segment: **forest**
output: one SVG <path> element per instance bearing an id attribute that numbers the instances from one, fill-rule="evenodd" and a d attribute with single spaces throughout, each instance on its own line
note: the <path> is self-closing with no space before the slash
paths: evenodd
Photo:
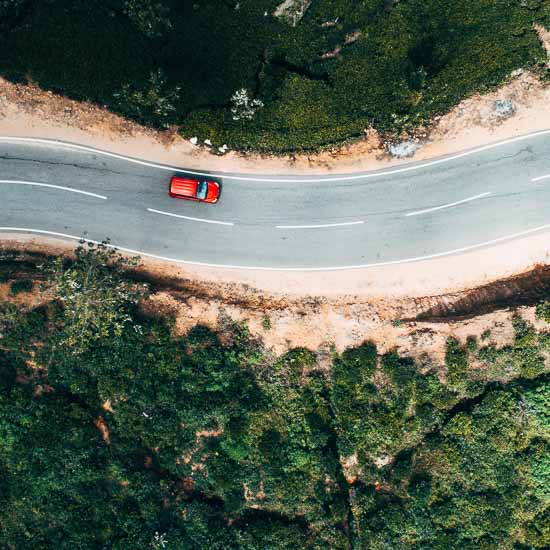
<path id="1" fill-rule="evenodd" d="M 156 128 L 172 128 L 185 137 L 211 141 L 215 150 L 224 144 L 233 149 L 277 153 L 313 151 L 359 137 L 368 127 L 390 136 L 414 129 L 447 111 L 464 97 L 496 87 L 520 69 L 526 68 L 547 79 L 546 54 L 532 25 L 537 23 L 550 28 L 550 2 L 540 0 L 295 0 L 299 8 L 284 17 L 280 15 L 281 0 L 41 0 L 4 0 L 0 2 L 0 75 L 15 82 L 28 82 L 69 97 L 93 102 L 131 119 Z"/>
<path id="2" fill-rule="evenodd" d="M 514 340 L 500 349 L 489 343 L 488 334 L 473 335 L 465 342 L 448 338 L 444 365 L 425 357 L 422 362 L 390 352 L 381 355 L 372 341 L 333 355 L 330 368 L 320 367 L 315 352 L 298 348 L 276 357 L 243 324 L 229 321 L 220 333 L 199 325 L 183 336 L 176 336 L 170 315 L 145 313 L 151 285 L 136 276 L 137 259 L 129 260 L 108 247 L 81 245 L 72 259 L 48 258 L 22 276 L 20 267 L 8 252 L 0 256 L 0 280 L 16 298 L 37 292 L 38 306 L 27 307 L 13 298 L 0 302 L 0 547 L 8 549 L 138 549 L 394 549 L 507 549 L 548 548 L 550 541 L 550 382 L 549 372 L 550 330 L 537 330 L 517 313 L 513 318 Z M 538 319 L 550 324 L 550 302 L 543 300 L 537 307 Z"/>

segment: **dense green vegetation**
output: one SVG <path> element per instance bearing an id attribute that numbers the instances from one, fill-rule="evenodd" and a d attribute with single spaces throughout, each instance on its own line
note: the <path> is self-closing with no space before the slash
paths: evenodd
<path id="1" fill-rule="evenodd" d="M 73 263 L 50 262 L 44 266 L 43 305 L 27 311 L 5 302 L 0 307 L 0 547 L 9 549 L 42 548 L 293 549 L 541 548 L 550 546 L 550 385 L 546 358 L 550 350 L 550 332 L 538 332 L 519 316 L 514 319 L 515 342 L 502 350 L 470 338 L 466 346 L 453 339 L 448 340 L 445 366 L 426 360 L 421 364 L 392 352 L 381 356 L 371 342 L 335 356 L 331 371 L 318 367 L 314 353 L 298 348 L 278 358 L 271 357 L 242 325 L 232 325 L 220 336 L 199 325 L 183 338 L 173 337 L 171 319 L 146 317 L 138 306 L 149 291 L 124 274 L 128 263 L 107 249 L 80 248 Z M 543 319 L 548 306 L 540 306 L 537 313 Z"/>
<path id="2" fill-rule="evenodd" d="M 550 28 L 550 3 L 542 0 L 314 0 L 296 28 L 272 15 L 281 0 L 131 0 L 0 0 L 0 73 L 14 79 L 34 81 L 41 86 L 75 98 L 91 100 L 144 123 L 162 127 L 175 124 L 186 137 L 210 138 L 216 147 L 226 143 L 233 148 L 278 151 L 310 150 L 358 136 L 369 124 L 383 131 L 407 130 L 446 110 L 465 96 L 499 84 L 515 69 L 527 67 L 544 72 L 545 53 L 532 26 L 535 21 Z M 237 107 L 232 99 L 238 90 L 246 90 L 246 100 Z M 252 100 L 261 102 L 250 109 Z"/>

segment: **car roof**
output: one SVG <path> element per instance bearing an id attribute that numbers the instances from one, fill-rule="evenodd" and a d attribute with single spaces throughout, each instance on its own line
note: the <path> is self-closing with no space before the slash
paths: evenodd
<path id="1" fill-rule="evenodd" d="M 194 179 L 190 178 L 173 177 L 171 181 L 171 192 L 176 194 L 190 196 L 195 196 L 197 189 L 198 181 Z"/>

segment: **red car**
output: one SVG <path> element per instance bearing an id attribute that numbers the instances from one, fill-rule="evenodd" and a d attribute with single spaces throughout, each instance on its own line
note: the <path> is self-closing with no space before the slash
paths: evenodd
<path id="1" fill-rule="evenodd" d="M 220 195 L 220 183 L 210 180 L 201 180 L 185 177 L 173 176 L 170 181 L 169 196 L 173 198 L 177 198 L 208 203 L 216 203 Z"/>

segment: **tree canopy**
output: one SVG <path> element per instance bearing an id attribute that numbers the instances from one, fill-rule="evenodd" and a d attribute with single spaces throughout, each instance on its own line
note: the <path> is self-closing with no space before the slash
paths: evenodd
<path id="1" fill-rule="evenodd" d="M 330 372 L 320 368 L 314 353 L 298 348 L 274 359 L 242 324 L 232 324 L 222 336 L 198 325 L 184 337 L 174 337 L 171 318 L 146 316 L 139 305 L 147 299 L 147 288 L 127 271 L 133 264 L 104 246 L 79 248 L 72 262 L 56 262 L 44 268 L 43 305 L 26 311 L 6 302 L 0 308 L 0 546 L 7 548 L 229 548 L 256 549 L 311 548 L 548 548 L 550 400 L 548 366 L 549 332 L 539 332 L 518 316 L 515 321 L 515 343 L 502 349 L 448 340 L 445 366 L 416 362 L 392 352 L 381 356 L 372 342 L 336 355 Z"/>

